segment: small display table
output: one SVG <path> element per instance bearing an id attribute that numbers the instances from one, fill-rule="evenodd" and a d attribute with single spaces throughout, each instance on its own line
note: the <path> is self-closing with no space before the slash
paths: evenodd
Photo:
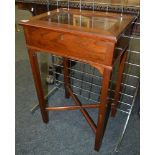
<path id="1" fill-rule="evenodd" d="M 58 110 L 80 110 L 93 130 L 95 134 L 95 150 L 99 151 L 101 144 L 107 122 L 106 113 L 109 106 L 107 98 L 108 98 L 108 94 L 109 82 L 113 68 L 117 61 L 121 59 L 118 72 L 118 76 L 116 84 L 114 99 L 113 103 L 111 105 L 111 110 L 112 116 L 115 116 L 120 94 L 119 94 L 121 83 L 124 64 L 127 54 L 127 48 L 129 43 L 129 39 L 124 37 L 124 33 L 129 33 L 129 28 L 131 24 L 134 19 L 131 15 L 123 15 L 115 13 L 101 12 L 89 11 L 83 10 L 69 9 L 62 8 L 45 13 L 34 17 L 28 21 L 21 21 L 21 25 L 23 26 L 31 65 L 36 89 L 39 101 L 39 104 L 43 120 L 46 124 L 48 121 L 48 112 Z M 76 106 L 54 107 L 47 107 L 45 101 L 41 81 L 37 58 L 37 52 L 45 52 L 56 55 L 64 57 L 64 80 L 65 94 L 66 98 L 72 97 L 75 102 Z M 88 104 L 81 104 L 78 98 L 73 92 L 70 84 L 69 71 L 69 64 L 70 59 L 77 60 L 89 64 L 97 69 L 103 77 L 101 93 L 100 98 L 100 103 Z M 98 108 L 98 120 L 96 125 L 86 110 L 86 108 Z M 122 50 L 115 51 L 115 47 L 119 44 Z"/>

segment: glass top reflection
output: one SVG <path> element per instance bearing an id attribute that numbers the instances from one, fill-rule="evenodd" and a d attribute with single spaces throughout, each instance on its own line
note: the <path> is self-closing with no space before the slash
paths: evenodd
<path id="1" fill-rule="evenodd" d="M 114 24 L 116 24 L 117 21 L 118 23 L 118 19 L 114 18 L 105 17 L 93 16 L 90 17 L 90 16 L 75 14 L 70 13 L 66 12 L 60 12 L 56 14 L 49 15 L 45 17 L 40 18 L 40 20 L 51 22 L 59 24 L 66 24 L 78 27 L 88 28 L 97 29 L 107 30 L 111 28 Z"/>

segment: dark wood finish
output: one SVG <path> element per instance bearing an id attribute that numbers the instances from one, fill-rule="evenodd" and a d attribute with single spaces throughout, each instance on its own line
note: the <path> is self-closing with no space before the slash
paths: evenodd
<path id="1" fill-rule="evenodd" d="M 47 107 L 46 110 L 49 111 L 57 111 L 70 110 L 76 110 L 84 108 L 98 108 L 99 106 L 99 104 L 83 104 L 85 105 L 77 106 L 71 106 L 57 107 Z"/>
<path id="2" fill-rule="evenodd" d="M 67 57 L 78 60 L 83 61 L 87 63 L 97 63 L 109 65 L 112 63 L 112 58 L 107 59 L 107 57 L 111 57 L 112 55 L 113 50 L 114 47 L 112 43 L 101 41 L 97 41 L 93 39 L 87 37 L 83 37 L 77 36 L 70 34 L 65 34 L 60 32 L 50 31 L 45 29 L 39 28 L 38 29 L 32 28 L 28 28 L 28 33 L 30 33 L 28 40 L 29 40 L 28 46 L 33 49 L 37 48 L 37 49 L 41 50 L 45 50 L 50 53 L 53 49 L 53 53 L 58 55 Z M 81 54 L 80 54 L 76 51 L 81 51 Z M 96 53 L 95 55 L 93 54 Z"/>
<path id="3" fill-rule="evenodd" d="M 105 68 L 103 72 L 103 76 L 102 87 L 100 99 L 100 106 L 98 116 L 97 128 L 95 142 L 95 150 L 99 151 L 101 144 L 102 140 L 105 130 L 106 126 L 105 121 L 106 108 L 107 104 L 108 90 L 109 86 L 109 82 L 111 75 L 111 70 Z"/>
<path id="4" fill-rule="evenodd" d="M 80 109 L 83 115 L 94 132 L 96 137 L 95 140 L 95 150 L 99 151 L 101 144 L 102 140 L 106 127 L 110 110 L 110 106 L 107 102 L 109 82 L 111 74 L 113 67 L 118 59 L 123 55 L 123 57 L 120 68 L 119 73 L 119 78 L 116 90 L 115 105 L 118 100 L 118 92 L 123 68 L 122 64 L 125 58 L 124 49 L 120 52 L 116 53 L 114 51 L 115 46 L 118 40 L 121 42 L 121 36 L 132 22 L 133 21 L 133 17 L 129 15 L 124 15 L 113 13 L 104 13 L 89 11 L 81 11 L 74 9 L 66 10 L 68 9 L 59 9 L 34 17 L 28 22 L 21 22 L 21 25 L 23 25 L 25 34 L 27 47 L 32 50 L 29 50 L 30 56 L 30 60 L 31 64 L 39 100 L 43 119 L 46 120 L 47 118 L 47 111 L 62 110 L 71 110 Z M 67 98 L 72 97 L 76 105 L 77 106 L 59 107 L 45 107 L 45 103 L 41 86 L 40 77 L 38 68 L 36 64 L 36 57 L 32 59 L 31 51 L 42 51 L 58 55 L 64 57 L 64 72 L 65 94 Z M 70 85 L 69 70 L 69 58 L 84 62 L 89 64 L 98 69 L 103 77 L 102 88 L 100 102 L 98 105 L 82 105 L 76 95 L 74 95 Z M 94 122 L 88 113 L 85 108 L 99 108 L 97 126 Z M 124 41 L 121 45 L 125 48 L 127 48 L 123 45 L 128 43 L 128 41 Z"/>
<path id="5" fill-rule="evenodd" d="M 36 52 L 30 49 L 28 50 L 29 56 L 29 57 L 31 65 L 33 75 L 36 89 L 38 97 L 40 109 L 41 111 L 43 121 L 46 123 L 48 122 L 48 113 L 45 109 L 46 105 L 44 97 L 44 95 L 42 87 L 40 75 L 38 63 L 37 58 Z"/>
<path id="6" fill-rule="evenodd" d="M 120 98 L 121 84 L 123 76 L 123 71 L 125 66 L 125 62 L 127 55 L 127 49 L 123 54 L 121 58 L 119 69 L 118 73 L 118 77 L 116 83 L 115 93 L 114 98 L 114 102 L 112 104 L 112 108 L 111 106 L 112 109 L 111 114 L 114 118 L 115 117 L 117 110 L 118 102 Z"/>

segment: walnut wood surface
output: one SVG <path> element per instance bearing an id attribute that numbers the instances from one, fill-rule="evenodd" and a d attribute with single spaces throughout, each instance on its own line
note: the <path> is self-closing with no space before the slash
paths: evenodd
<path id="1" fill-rule="evenodd" d="M 101 91 L 100 102 L 100 106 L 98 114 L 97 128 L 96 132 L 95 143 L 95 150 L 99 151 L 100 147 L 102 143 L 102 139 L 104 135 L 107 123 L 107 121 L 105 121 L 107 108 L 108 107 L 107 104 L 108 104 L 107 101 L 108 94 L 109 82 L 111 75 L 111 70 L 107 69 L 104 69 L 103 75 L 101 76 L 103 76 L 102 85 Z"/>
<path id="2" fill-rule="evenodd" d="M 66 57 L 82 61 L 90 64 L 96 67 L 100 65 L 107 66 L 112 66 L 114 62 L 113 60 L 114 50 L 115 44 L 118 38 L 124 30 L 133 21 L 133 17 L 129 15 L 125 15 L 121 16 L 120 14 L 112 13 L 104 13 L 88 11 L 84 11 L 80 12 L 79 10 L 73 9 L 68 10 L 64 9 L 54 10 L 50 12 L 50 16 L 57 16 L 62 13 L 67 13 L 80 16 L 87 17 L 86 21 L 90 22 L 94 18 L 98 18 L 105 23 L 100 22 L 98 23 L 103 25 L 103 29 L 99 29 L 86 27 L 82 27 L 75 25 L 66 24 L 62 24 L 57 22 L 51 22 L 42 19 L 49 16 L 47 13 L 42 14 L 34 17 L 28 22 L 20 22 L 24 27 L 28 47 L 35 50 L 39 50 L 44 51 Z M 114 20 L 114 24 L 108 28 L 105 28 L 104 26 Z M 108 18 L 111 21 L 107 21 Z M 100 70 L 101 73 L 101 69 Z"/>
<path id="3" fill-rule="evenodd" d="M 57 107 L 47 107 L 46 110 L 49 111 L 58 111 L 71 110 L 79 110 L 83 108 L 98 108 L 99 106 L 99 104 L 86 104 L 79 106 L 73 105 L 75 106 L 71 106 Z"/>

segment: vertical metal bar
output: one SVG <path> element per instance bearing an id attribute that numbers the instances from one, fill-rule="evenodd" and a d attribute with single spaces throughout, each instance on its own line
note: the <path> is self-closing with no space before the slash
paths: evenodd
<path id="1" fill-rule="evenodd" d="M 121 13 L 121 17 L 123 14 L 124 8 L 124 4 L 125 0 L 122 0 L 121 2 L 122 6 L 121 6 L 122 8 Z M 122 1 L 123 1 L 123 2 L 122 3 Z"/>
<path id="2" fill-rule="evenodd" d="M 70 13 L 68 13 L 68 23 L 70 26 Z M 68 10 L 69 10 L 69 9 L 68 8 Z"/>
<path id="3" fill-rule="evenodd" d="M 82 88 L 83 88 L 83 78 L 84 78 L 84 73 L 82 73 L 82 75 L 81 75 L 81 89 L 80 89 L 80 96 L 82 94 Z M 84 69 L 85 69 L 85 64 L 83 64 L 81 63 L 80 65 L 82 66 L 81 69 L 83 68 L 83 72 L 84 72 Z M 84 67 L 83 66 L 84 66 Z"/>
<path id="4" fill-rule="evenodd" d="M 60 0 L 57 0 L 57 12 L 59 12 L 59 7 L 58 9 L 59 2 L 58 1 Z"/>
<path id="5" fill-rule="evenodd" d="M 73 61 L 71 59 L 70 64 L 70 69 L 69 67 L 70 71 L 70 77 L 74 76 L 72 77 L 74 77 L 75 73 L 74 75 L 74 71 L 71 70 L 71 64 Z M 73 80 L 71 77 L 70 83 L 71 81 L 71 85 L 73 85 L 74 78 Z"/>
<path id="6" fill-rule="evenodd" d="M 94 11 L 95 0 L 93 0 L 93 13 Z"/>
<path id="7" fill-rule="evenodd" d="M 82 16 L 80 14 L 80 28 L 82 24 Z"/>
<path id="8" fill-rule="evenodd" d="M 90 88 L 90 92 L 92 91 L 93 78 L 94 77 L 91 77 Z M 91 74 L 94 74 L 95 68 L 93 68 L 93 73 Z M 89 92 L 88 98 L 90 98 L 90 96 L 91 92 L 90 94 Z M 91 68 L 91 67 L 90 66 L 90 68 Z"/>
<path id="9" fill-rule="evenodd" d="M 68 0 L 68 11 L 69 9 L 69 2 L 71 1 Z"/>
<path id="10" fill-rule="evenodd" d="M 81 0 L 80 1 L 80 13 L 81 11 L 81 7 L 82 3 Z"/>
<path id="11" fill-rule="evenodd" d="M 107 4 L 106 12 L 108 12 L 110 3 L 111 0 L 109 0 L 109 2 Z"/>

